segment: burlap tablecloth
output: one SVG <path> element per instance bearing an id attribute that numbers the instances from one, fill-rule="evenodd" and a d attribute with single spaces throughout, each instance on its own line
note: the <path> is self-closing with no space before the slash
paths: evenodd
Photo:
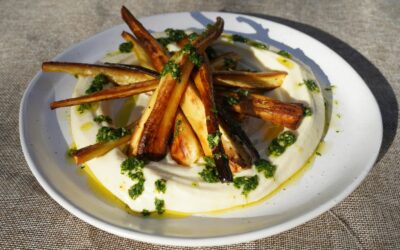
<path id="1" fill-rule="evenodd" d="M 97 33 L 121 23 L 119 13 L 120 7 L 123 3 L 138 17 L 168 12 L 203 10 L 238 12 L 251 14 L 285 24 L 300 30 L 323 42 L 342 56 L 358 71 L 378 100 L 383 117 L 384 129 L 383 145 L 377 162 L 366 179 L 355 192 L 334 208 L 311 221 L 279 235 L 251 242 L 236 245 L 216 247 L 216 249 L 371 249 L 400 249 L 400 160 L 398 128 L 399 113 L 396 99 L 400 96 L 400 52 L 400 2 L 396 0 L 390 1 L 259 1 L 186 1 L 182 0 L 166 1 L 159 0 L 123 1 L 53 1 L 49 0 L 33 1 L 22 1 L 0 0 L 0 153 L 0 248 L 7 249 L 21 248 L 26 249 L 119 249 L 124 248 L 147 249 L 173 249 L 168 246 L 158 246 L 121 238 L 96 229 L 72 215 L 50 198 L 34 178 L 26 163 L 21 150 L 18 133 L 18 112 L 20 100 L 29 81 L 40 68 L 41 62 L 50 59 L 72 45 Z"/>

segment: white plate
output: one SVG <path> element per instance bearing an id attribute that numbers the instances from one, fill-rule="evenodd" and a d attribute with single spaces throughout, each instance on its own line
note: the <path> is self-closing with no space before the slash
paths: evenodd
<path id="1" fill-rule="evenodd" d="M 71 213 L 94 226 L 111 233 L 136 240 L 159 244 L 197 246 L 230 244 L 253 240 L 282 232 L 310 220 L 328 210 L 349 195 L 363 180 L 374 163 L 380 147 L 382 136 L 382 123 L 379 108 L 369 89 L 352 67 L 333 51 L 316 40 L 298 31 L 278 23 L 254 17 L 236 14 L 212 12 L 173 13 L 154 16 L 139 19 L 152 31 L 161 31 L 169 27 L 184 29 L 191 28 L 202 28 L 217 16 L 223 17 L 225 21 L 225 32 L 241 33 L 251 38 L 257 39 L 289 52 L 311 67 L 314 73 L 323 85 L 333 84 L 337 87 L 333 92 L 334 103 L 331 118 L 331 126 L 325 138 L 326 147 L 310 169 L 298 180 L 265 202 L 256 206 L 231 212 L 229 219 L 223 213 L 210 218 L 193 216 L 185 218 L 158 219 L 137 217 L 130 215 L 98 195 L 88 186 L 86 178 L 77 174 L 76 166 L 66 161 L 65 153 L 71 140 L 66 110 L 51 111 L 48 104 L 52 101 L 71 97 L 75 79 L 65 74 L 38 73 L 30 83 L 21 101 L 20 114 L 20 133 L 21 143 L 25 157 L 34 175 L 50 196 Z M 128 30 L 127 25 L 119 25 L 94 36 L 68 49 L 53 59 L 59 61 L 85 62 L 93 63 L 109 51 L 115 50 L 122 41 L 120 35 L 123 30 Z"/>

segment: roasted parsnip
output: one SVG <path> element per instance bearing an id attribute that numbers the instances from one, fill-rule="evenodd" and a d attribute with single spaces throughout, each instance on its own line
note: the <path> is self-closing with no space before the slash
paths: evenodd
<path id="1" fill-rule="evenodd" d="M 137 155 L 145 155 L 151 159 L 156 160 L 163 158 L 166 154 L 167 140 L 172 128 L 175 116 L 180 100 L 186 89 L 189 77 L 194 65 L 189 59 L 189 54 L 181 52 L 175 54 L 165 66 L 166 74 L 161 77 L 159 85 L 151 98 L 150 102 L 139 123 L 138 127 L 131 140 L 132 154 Z M 204 35 L 200 36 L 193 42 L 193 46 L 199 51 L 204 51 L 207 46 L 213 41 L 219 37 L 223 29 L 223 22 L 221 18 L 217 18 L 217 22 L 206 31 Z M 151 110 L 151 114 L 145 115 L 147 110 Z"/>
<path id="2" fill-rule="evenodd" d="M 127 32 L 123 31 L 121 35 L 127 42 L 132 42 L 133 46 L 133 50 L 141 65 L 145 67 L 150 69 L 154 69 L 153 63 L 152 62 L 145 50 L 143 48 L 139 41 L 132 35 Z"/>
<path id="3" fill-rule="evenodd" d="M 42 65 L 42 70 L 46 72 L 59 72 L 68 73 L 74 75 L 90 76 L 94 76 L 98 74 L 104 74 L 112 81 L 121 85 L 125 85 L 154 79 L 154 76 L 150 75 L 147 71 L 139 66 L 130 69 L 123 67 L 116 67 L 118 66 L 110 67 L 105 65 L 89 64 L 80 63 L 62 62 L 44 62 Z"/>
<path id="4" fill-rule="evenodd" d="M 200 145 L 192 128 L 186 119 L 181 110 L 178 110 L 175 120 L 175 123 L 173 129 L 173 135 L 172 142 L 170 148 L 171 157 L 179 164 L 185 166 L 189 166 L 197 161 L 201 155 L 203 155 L 202 149 Z"/>
<path id="5" fill-rule="evenodd" d="M 53 102 L 50 105 L 51 109 L 57 109 L 55 108 L 65 107 L 87 103 L 102 101 L 106 100 L 122 98 L 131 96 L 143 93 L 154 90 L 158 85 L 159 79 L 153 79 L 155 80 L 150 80 L 129 85 L 122 86 L 118 86 L 111 88 L 99 91 L 92 94 L 87 95 Z"/>
<path id="6" fill-rule="evenodd" d="M 219 94 L 220 98 L 227 98 L 231 97 L 238 101 L 227 105 L 227 106 L 239 113 L 257 117 L 270 122 L 276 125 L 280 125 L 294 130 L 298 127 L 303 117 L 304 108 L 301 104 L 295 103 L 284 103 L 278 100 L 275 100 L 265 96 L 256 94 L 249 94 L 246 96 L 240 96 L 239 94 L 230 92 L 226 92 L 223 94 Z"/>
<path id="7" fill-rule="evenodd" d="M 219 176 L 225 176 L 225 179 L 220 178 L 222 182 L 227 181 L 233 181 L 232 173 L 229 168 L 229 163 L 228 158 L 225 153 L 221 138 L 222 134 L 219 130 L 216 106 L 215 105 L 213 86 L 211 75 L 211 71 L 207 57 L 205 54 L 202 54 L 203 62 L 201 66 L 194 75 L 194 81 L 200 95 L 203 104 L 206 117 L 208 147 L 211 148 L 214 160 Z"/>
<path id="8" fill-rule="evenodd" d="M 252 89 L 262 89 L 266 90 L 269 89 L 273 89 L 281 86 L 287 74 L 287 73 L 282 71 L 260 72 L 235 71 L 234 71 L 214 71 L 213 74 L 214 79 L 219 85 L 233 86 L 241 88 Z"/>

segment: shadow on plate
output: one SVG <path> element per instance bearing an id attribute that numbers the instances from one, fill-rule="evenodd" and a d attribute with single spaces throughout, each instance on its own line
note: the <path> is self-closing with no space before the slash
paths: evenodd
<path id="1" fill-rule="evenodd" d="M 298 30 L 318 40 L 333 50 L 348 62 L 357 72 L 362 78 L 370 89 L 378 103 L 382 115 L 383 125 L 383 139 L 381 148 L 378 157 L 378 162 L 384 156 L 394 140 L 398 123 L 398 113 L 399 109 L 395 94 L 389 83 L 376 66 L 374 65 L 365 57 L 355 49 L 339 39 L 317 28 L 308 25 L 278 17 L 261 14 L 251 13 L 237 13 L 258 17 L 280 23 Z M 329 80 L 320 67 L 315 62 L 310 59 L 299 49 L 294 49 L 278 41 L 271 39 L 268 35 L 268 30 L 252 20 L 245 17 L 239 17 L 237 21 L 246 23 L 252 27 L 256 32 L 255 34 L 243 34 L 252 39 L 257 39 L 275 47 L 285 50 L 301 60 L 310 67 L 323 86 L 329 85 Z M 204 25 L 214 21 L 207 18 L 199 12 L 191 12 L 191 16 Z"/>

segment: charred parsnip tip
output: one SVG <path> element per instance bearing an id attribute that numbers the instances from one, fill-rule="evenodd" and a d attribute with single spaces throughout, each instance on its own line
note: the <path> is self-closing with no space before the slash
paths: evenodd
<path id="1" fill-rule="evenodd" d="M 165 64 L 164 75 L 161 77 L 160 84 L 151 98 L 147 109 L 152 111 L 150 114 L 143 114 L 137 130 L 132 137 L 131 146 L 133 155 L 145 155 L 151 159 L 158 160 L 165 156 L 167 147 L 167 143 L 174 121 L 175 115 L 179 105 L 180 100 L 186 89 L 191 72 L 194 66 L 190 60 L 188 53 L 180 52 L 175 54 L 167 64 Z M 223 26 L 223 20 L 217 17 L 217 22 L 202 35 L 197 38 L 193 43 L 194 48 L 201 52 L 213 41 L 218 38 L 222 32 Z"/>
<path id="2" fill-rule="evenodd" d="M 284 80 L 287 75 L 287 72 L 280 71 L 262 72 L 257 72 L 235 71 L 214 71 L 213 74 L 214 80 L 221 85 L 231 86 L 235 86 L 241 88 L 251 89 L 255 89 L 259 88 L 267 90 L 276 88 L 281 86 Z"/>
<path id="3" fill-rule="evenodd" d="M 270 122 L 276 125 L 280 125 L 286 127 L 290 129 L 297 129 L 300 124 L 303 117 L 304 109 L 302 104 L 294 103 L 286 103 L 276 100 L 270 98 L 262 95 L 254 94 L 250 94 L 246 96 L 241 96 L 236 93 L 227 92 L 219 96 L 222 98 L 233 97 L 237 102 L 226 106 L 231 108 L 238 113 L 245 114 L 250 116 L 257 117 Z"/>
<path id="4" fill-rule="evenodd" d="M 146 51 L 148 56 L 152 59 L 152 63 L 157 71 L 161 71 L 165 64 L 168 60 L 168 54 L 165 50 L 154 38 L 146 29 L 132 14 L 124 5 L 121 9 L 121 14 L 123 19 L 137 38 L 142 47 Z"/>
<path id="5" fill-rule="evenodd" d="M 215 71 L 222 70 L 229 70 L 236 69 L 238 61 L 240 60 L 240 55 L 234 52 L 227 52 L 217 57 L 210 62 L 210 64 L 211 68 Z"/>
<path id="6" fill-rule="evenodd" d="M 140 65 L 142 65 L 147 68 L 152 69 L 154 69 L 154 66 L 150 58 L 146 52 L 143 48 L 138 40 L 132 35 L 127 32 L 123 31 L 121 35 L 127 42 L 132 42 L 133 46 L 133 50 L 140 63 Z"/>
<path id="7" fill-rule="evenodd" d="M 213 85 L 211 76 L 211 72 L 208 60 L 204 52 L 202 55 L 203 59 L 203 63 L 196 73 L 194 75 L 194 81 L 199 93 L 204 106 L 208 135 L 208 140 L 209 146 L 212 150 L 214 160 L 218 173 L 221 182 L 229 182 L 233 181 L 233 176 L 231 171 L 230 171 L 228 159 L 225 154 L 221 139 L 221 133 L 219 130 L 218 119 L 217 121 L 216 107 L 214 97 Z"/>
<path id="8" fill-rule="evenodd" d="M 158 85 L 159 79 L 153 79 L 155 80 L 150 80 L 129 85 L 123 86 L 118 86 L 111 88 L 99 91 L 92 94 L 64 100 L 52 102 L 50 105 L 51 109 L 55 109 L 57 108 L 83 104 L 113 99 L 123 98 L 143 93 L 154 90 Z"/>
<path id="9" fill-rule="evenodd" d="M 192 128 L 183 114 L 179 109 L 176 116 L 174 125 L 173 130 L 172 142 L 170 148 L 171 157 L 179 164 L 185 166 L 189 166 L 197 161 L 203 154 L 201 147 Z"/>
<path id="10" fill-rule="evenodd" d="M 61 62 L 44 62 L 42 65 L 42 70 L 46 72 L 59 72 L 68 73 L 73 75 L 90 76 L 95 76 L 99 74 L 104 74 L 112 81 L 121 85 L 125 85 L 148 80 L 154 79 L 154 77 L 142 70 L 135 70 L 122 67 L 112 67 L 104 65 L 88 64 L 81 63 Z"/>

